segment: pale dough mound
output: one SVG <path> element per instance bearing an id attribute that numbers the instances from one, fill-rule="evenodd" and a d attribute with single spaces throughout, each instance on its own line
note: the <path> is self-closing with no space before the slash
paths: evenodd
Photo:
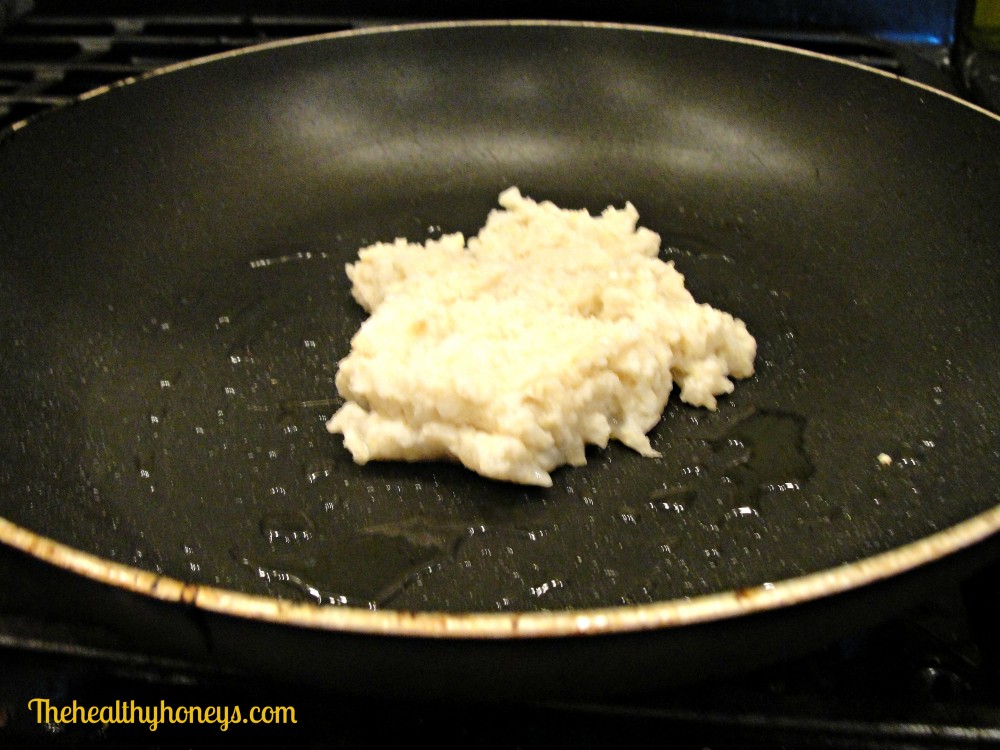
<path id="1" fill-rule="evenodd" d="M 563 464 L 584 465 L 586 443 L 605 447 L 612 437 L 644 455 L 657 456 L 645 434 L 659 421 L 675 379 L 683 401 L 715 410 L 716 395 L 733 391 L 732 378 L 752 375 L 757 344 L 742 321 L 693 299 L 673 264 L 658 259 L 660 236 L 636 225 L 639 214 L 629 202 L 623 210 L 609 207 L 597 218 L 582 210 L 564 210 L 549 202 L 536 203 L 512 187 L 500 195 L 501 210 L 492 210 L 483 229 L 466 244 L 462 234 L 451 234 L 421 245 L 400 239 L 363 248 L 356 263 L 346 266 L 354 297 L 371 314 L 352 340 L 352 351 L 340 363 L 335 385 L 347 402 L 327 423 L 328 431 L 343 434 L 345 444 L 359 465 L 377 459 L 409 461 L 452 458 L 486 477 L 551 487 L 550 471 Z"/>

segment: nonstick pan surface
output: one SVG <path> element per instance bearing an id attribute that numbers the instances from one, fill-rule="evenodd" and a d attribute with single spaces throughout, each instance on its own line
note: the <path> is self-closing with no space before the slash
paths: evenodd
<path id="1" fill-rule="evenodd" d="M 174 69 L 95 95 L 0 139 L 0 399 L 0 536 L 8 543 L 109 585 L 265 630 L 271 642 L 307 636 L 390 639 L 397 659 L 412 642 L 447 641 L 453 661 L 481 641 L 589 640 L 638 631 L 660 637 L 757 613 L 791 610 L 926 567 L 992 535 L 1000 525 L 998 449 L 1000 124 L 994 116 L 913 83 L 817 56 L 704 34 L 589 24 L 486 23 L 416 26 L 283 43 Z M 340 404 L 333 376 L 365 314 L 352 300 L 343 268 L 367 242 L 477 231 L 502 190 L 513 184 L 533 198 L 595 211 L 631 200 L 699 299 L 743 318 L 758 341 L 757 373 L 710 413 L 672 400 L 650 438 L 663 458 L 643 458 L 618 445 L 590 452 L 587 467 L 558 470 L 549 490 L 491 482 L 450 464 L 355 463 L 323 423 Z"/>

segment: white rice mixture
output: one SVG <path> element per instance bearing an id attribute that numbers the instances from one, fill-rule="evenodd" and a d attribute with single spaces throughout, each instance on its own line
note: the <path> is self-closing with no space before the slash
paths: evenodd
<path id="1" fill-rule="evenodd" d="M 676 380 L 682 401 L 715 410 L 717 395 L 733 391 L 730 379 L 751 376 L 757 345 L 742 321 L 693 299 L 672 263 L 659 260 L 660 236 L 637 226 L 638 214 L 630 202 L 622 209 L 608 207 L 599 217 L 524 197 L 513 187 L 499 195 L 500 210 L 492 210 L 483 229 L 466 243 L 462 233 L 450 234 L 422 245 L 399 239 L 362 248 L 357 262 L 346 266 L 354 297 L 371 315 L 353 338 L 351 354 L 341 361 L 335 384 L 347 402 L 327 423 L 328 431 L 341 434 L 355 461 L 454 459 L 488 478 L 551 487 L 550 471 L 563 464 L 584 465 L 586 444 L 604 447 L 613 437 L 643 455 L 657 456 L 646 435 L 658 421 Z"/>

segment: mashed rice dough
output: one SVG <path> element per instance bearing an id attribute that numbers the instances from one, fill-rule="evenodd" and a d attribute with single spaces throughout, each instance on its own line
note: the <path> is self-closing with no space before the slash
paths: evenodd
<path id="1" fill-rule="evenodd" d="M 400 239 L 363 248 L 356 263 L 346 266 L 354 297 L 371 315 L 352 339 L 352 352 L 341 361 L 335 384 L 347 403 L 326 423 L 330 432 L 341 433 L 357 464 L 376 459 L 416 460 L 453 458 L 485 477 L 550 487 L 550 471 L 563 464 L 584 465 L 586 443 L 604 447 L 612 437 L 645 456 L 657 456 L 645 434 L 658 422 L 675 380 L 683 401 L 714 410 L 717 395 L 734 390 L 729 377 L 751 376 L 757 344 L 741 320 L 693 299 L 673 265 L 658 259 L 660 236 L 636 225 L 639 215 L 630 203 L 624 209 L 608 208 L 597 218 L 584 210 L 564 210 L 549 202 L 536 203 L 512 187 L 500 195 L 501 210 L 492 211 L 479 235 L 467 241 L 458 232 L 420 245 Z"/>

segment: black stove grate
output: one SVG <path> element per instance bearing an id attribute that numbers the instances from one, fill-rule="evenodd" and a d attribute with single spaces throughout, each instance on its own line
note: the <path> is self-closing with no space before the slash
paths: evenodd
<path id="1" fill-rule="evenodd" d="M 265 42 L 357 28 L 365 22 L 334 17 L 212 16 L 172 16 L 110 17 L 29 15 L 10 24 L 0 38 L 0 129 L 37 114 L 71 102 L 86 91 L 140 75 L 157 68 L 191 59 L 238 49 Z"/>
<path id="2" fill-rule="evenodd" d="M 734 678 L 617 702 L 463 706 L 362 700 L 309 687 L 270 682 L 178 662 L 77 648 L 62 652 L 0 647 L 0 747 L 44 741 L 54 748 L 158 748 L 259 740 L 274 748 L 372 748 L 412 741 L 416 735 L 448 737 L 448 743 L 471 742 L 482 748 L 594 748 L 656 745 L 681 750 L 847 749 L 886 750 L 1000 748 L 1000 609 L 1000 564 L 866 633 L 842 640 L 816 652 Z M 218 728 L 199 725 L 162 726 L 155 734 L 142 725 L 44 725 L 27 706 L 38 695 L 66 705 L 73 697 L 89 705 L 107 706 L 123 699 L 141 705 L 189 705 L 293 706 L 295 725 Z"/>

